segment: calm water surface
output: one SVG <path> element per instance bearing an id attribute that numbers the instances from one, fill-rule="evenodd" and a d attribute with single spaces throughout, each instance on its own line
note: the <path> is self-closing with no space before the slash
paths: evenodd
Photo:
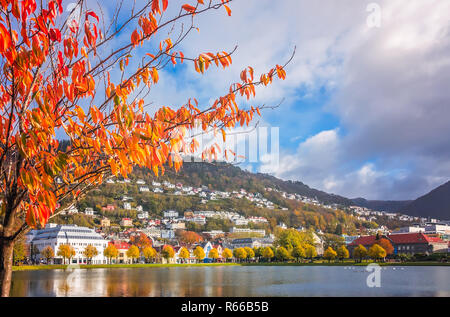
<path id="1" fill-rule="evenodd" d="M 228 297 L 239 296 L 245 297 L 258 296 L 450 296 L 450 267 L 383 267 L 381 271 L 381 288 L 367 288 L 366 280 L 369 274 L 364 267 L 302 266 L 225 266 L 221 267 L 178 267 L 92 269 L 25 271 L 13 273 L 12 296 L 139 296 L 143 297 L 154 296 L 224 296 Z"/>

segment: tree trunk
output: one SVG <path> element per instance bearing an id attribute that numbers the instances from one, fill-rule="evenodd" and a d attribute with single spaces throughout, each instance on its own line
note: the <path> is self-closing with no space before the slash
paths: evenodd
<path id="1" fill-rule="evenodd" d="M 9 297 L 11 284 L 12 274 L 13 250 L 14 245 L 14 241 L 8 240 L 0 240 L 0 277 L 1 293 L 1 297 Z"/>

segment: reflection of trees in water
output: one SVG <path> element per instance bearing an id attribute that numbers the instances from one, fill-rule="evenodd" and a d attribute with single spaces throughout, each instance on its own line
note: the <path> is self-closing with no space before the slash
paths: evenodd
<path id="1" fill-rule="evenodd" d="M 264 278 L 271 280 L 271 274 L 266 268 L 264 277 L 257 276 L 232 267 L 167 267 L 165 268 L 131 268 L 93 269 L 89 270 L 81 269 L 72 269 L 43 272 L 28 272 L 22 276 L 14 278 L 12 288 L 12 296 L 105 296 L 115 297 L 120 296 L 167 297 L 172 296 L 186 297 L 193 296 L 240 296 L 244 294 L 253 293 L 251 289 L 258 286 Z M 238 283 L 235 282 L 238 275 Z"/>
<path id="2" fill-rule="evenodd" d="M 26 279 L 15 279 L 13 278 L 12 280 L 10 293 L 12 297 L 13 296 L 27 296 L 30 286 L 29 287 L 30 282 Z"/>
<path id="3" fill-rule="evenodd" d="M 53 278 L 49 278 L 43 281 L 43 288 L 46 292 L 48 294 L 54 294 L 54 282 Z"/>

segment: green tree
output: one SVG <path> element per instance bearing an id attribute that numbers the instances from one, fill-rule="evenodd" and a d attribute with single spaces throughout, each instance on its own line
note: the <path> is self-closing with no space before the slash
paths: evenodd
<path id="1" fill-rule="evenodd" d="M 131 245 L 129 249 L 128 249 L 126 253 L 127 257 L 131 259 L 131 263 L 134 263 L 136 258 L 137 259 L 140 255 L 140 252 L 138 247 L 134 245 Z"/>
<path id="2" fill-rule="evenodd" d="M 281 261 L 284 262 L 290 258 L 289 253 L 286 248 L 282 247 L 278 247 L 276 251 L 276 258 Z"/>
<path id="3" fill-rule="evenodd" d="M 296 246 L 292 251 L 292 255 L 298 262 L 301 259 L 306 257 L 306 255 L 305 251 L 303 247 L 299 245 L 300 246 Z"/>
<path id="4" fill-rule="evenodd" d="M 83 252 L 83 254 L 88 260 L 90 264 L 92 262 L 92 258 L 98 255 L 98 249 L 91 245 L 87 245 Z"/>
<path id="5" fill-rule="evenodd" d="M 46 263 L 49 264 L 51 259 L 53 259 L 55 255 L 54 256 L 54 251 L 52 247 L 48 246 L 41 251 L 41 255 L 46 259 Z"/>
<path id="6" fill-rule="evenodd" d="M 367 255 L 367 250 L 364 246 L 360 244 L 353 250 L 353 258 L 359 260 L 359 262 L 363 262 L 362 261 Z"/>
<path id="7" fill-rule="evenodd" d="M 325 251 L 323 255 L 324 258 L 328 260 L 329 263 L 330 261 L 335 259 L 337 256 L 337 252 L 330 247 L 328 247 Z"/>
<path id="8" fill-rule="evenodd" d="M 117 258 L 119 252 L 116 247 L 112 244 L 109 244 L 105 249 L 103 253 L 104 256 L 109 259 L 109 264 L 111 264 L 113 258 Z"/>
<path id="9" fill-rule="evenodd" d="M 227 248 L 225 248 L 222 252 L 222 257 L 225 258 L 226 261 L 228 261 L 228 259 L 232 258 L 233 255 L 231 250 Z"/>
<path id="10" fill-rule="evenodd" d="M 197 261 L 199 262 L 204 259 L 206 255 L 205 254 L 204 250 L 201 246 L 197 246 L 194 250 L 193 252 L 195 257 L 196 257 Z"/>

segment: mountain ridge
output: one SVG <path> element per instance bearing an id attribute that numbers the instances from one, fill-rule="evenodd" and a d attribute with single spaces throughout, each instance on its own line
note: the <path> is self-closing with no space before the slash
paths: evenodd
<path id="1" fill-rule="evenodd" d="M 402 213 L 413 216 L 430 217 L 437 218 L 443 220 L 450 220 L 450 181 L 448 181 L 408 204 L 399 210 Z"/>

